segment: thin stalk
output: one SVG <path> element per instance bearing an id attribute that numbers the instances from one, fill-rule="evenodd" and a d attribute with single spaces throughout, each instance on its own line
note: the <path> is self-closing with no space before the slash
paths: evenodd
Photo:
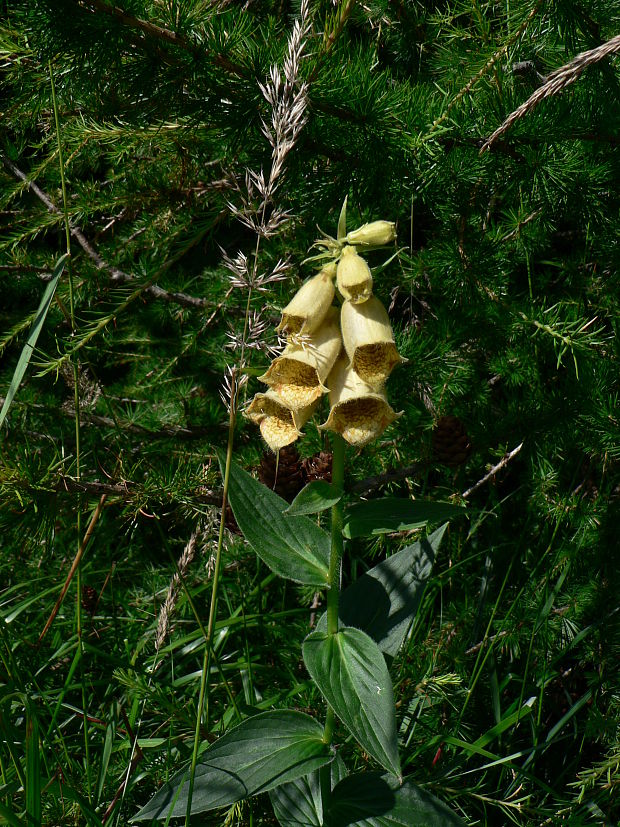
<path id="1" fill-rule="evenodd" d="M 69 257 L 67 270 L 68 274 L 71 331 L 73 337 L 76 331 L 75 314 L 75 303 L 72 266 L 71 261 L 71 235 L 69 221 L 67 195 L 57 102 L 51 61 L 48 62 L 56 133 L 63 204 L 63 213 L 65 230 L 66 250 Z M 87 710 L 87 695 L 83 664 L 83 654 L 81 600 L 82 584 L 81 568 L 78 564 L 76 575 L 76 628 L 78 641 L 80 676 L 83 714 L 83 724 L 88 800 L 92 804 L 92 794 L 90 773 L 88 719 Z M 76 456 L 75 460 L 77 481 L 81 480 L 80 417 L 79 366 L 77 354 L 72 357 L 74 395 Z M 77 512 L 76 516 L 78 556 L 80 556 L 82 537 L 81 513 L 82 509 L 82 494 L 77 494 Z"/>
<path id="2" fill-rule="evenodd" d="M 221 513 L 212 590 L 202 670 L 192 756 L 190 771 L 185 827 L 190 827 L 191 809 L 202 721 L 202 716 L 208 677 L 211 665 L 211 656 L 217 606 L 218 591 L 224 535 L 230 472 L 232 459 L 236 413 L 237 381 L 237 371 L 233 370 L 231 377 L 231 390 L 228 437 L 225 469 L 224 474 Z M 205 718 L 208 723 L 208 705 L 205 714 Z"/>
<path id="3" fill-rule="evenodd" d="M 341 500 L 331 507 L 331 549 L 328 579 L 327 606 L 327 614 L 328 634 L 335 634 L 338 630 L 338 612 L 340 581 L 340 569 L 343 550 L 343 508 Z M 332 484 L 335 489 L 342 490 L 344 483 L 345 442 L 339 434 L 334 434 L 332 441 Z"/>
<path id="4" fill-rule="evenodd" d="M 340 575 L 343 552 L 343 506 L 341 500 L 331 507 L 331 547 L 328 580 L 327 605 L 327 635 L 335 635 L 338 631 L 338 620 L 340 589 Z M 342 491 L 344 484 L 345 442 L 339 434 L 332 434 L 332 485 L 338 490 Z M 322 799 L 326 803 L 331 792 L 331 768 L 329 764 L 320 769 L 320 779 Z M 335 725 L 335 713 L 328 704 L 324 729 L 323 740 L 328 746 L 332 742 Z"/>

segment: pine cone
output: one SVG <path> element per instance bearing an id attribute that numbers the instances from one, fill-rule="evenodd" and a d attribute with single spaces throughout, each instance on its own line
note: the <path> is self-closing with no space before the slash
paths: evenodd
<path id="1" fill-rule="evenodd" d="M 99 597 L 96 589 L 88 585 L 83 585 L 81 592 L 81 605 L 86 612 L 92 616 L 95 613 Z"/>
<path id="2" fill-rule="evenodd" d="M 448 415 L 439 418 L 432 432 L 432 449 L 435 460 L 442 464 L 451 468 L 456 468 L 467 460 L 471 452 L 471 444 L 462 421 L 456 416 Z"/>
<path id="3" fill-rule="evenodd" d="M 332 453 L 322 451 L 310 457 L 302 459 L 302 467 L 306 483 L 321 480 L 331 483 L 332 479 Z"/>
<path id="4" fill-rule="evenodd" d="M 278 453 L 264 452 L 258 471 L 260 481 L 278 494 L 284 499 L 290 502 L 304 486 L 305 482 L 300 457 L 295 446 L 287 446 L 280 449 Z"/>

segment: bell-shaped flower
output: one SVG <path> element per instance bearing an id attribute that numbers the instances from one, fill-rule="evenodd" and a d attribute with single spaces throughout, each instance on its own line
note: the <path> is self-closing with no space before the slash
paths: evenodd
<path id="1" fill-rule="evenodd" d="M 336 363 L 328 379 L 329 388 L 330 412 L 327 422 L 318 427 L 339 433 L 351 445 L 361 447 L 380 436 L 388 425 L 400 416 L 390 406 L 383 388 L 378 389 L 369 385 L 347 364 L 347 359 L 343 355 Z"/>
<path id="2" fill-rule="evenodd" d="M 367 223 L 355 230 L 350 232 L 346 235 L 345 239 L 348 244 L 364 247 L 377 247 L 389 244 L 396 239 L 395 223 L 382 220 Z"/>
<path id="3" fill-rule="evenodd" d="M 337 266 L 337 283 L 338 289 L 344 299 L 348 300 L 355 304 L 367 301 L 372 295 L 373 280 L 369 266 L 363 258 L 357 254 L 355 247 L 345 245 Z"/>
<path id="4" fill-rule="evenodd" d="M 396 365 L 406 360 L 398 354 L 388 315 L 380 300 L 373 296 L 360 305 L 348 301 L 343 304 L 341 311 L 341 329 L 344 346 L 352 368 L 364 381 L 373 386 L 381 386 Z"/>
<path id="5" fill-rule="evenodd" d="M 301 435 L 301 430 L 313 413 L 316 404 L 310 405 L 297 411 L 290 410 L 282 401 L 274 391 L 270 389 L 265 393 L 257 393 L 245 412 L 245 416 L 253 422 L 259 425 L 263 438 L 271 450 L 276 451 L 294 442 Z"/>
<path id="6" fill-rule="evenodd" d="M 277 330 L 289 336 L 302 335 L 310 333 L 317 329 L 325 317 L 332 303 L 335 294 L 334 279 L 336 272 L 336 266 L 333 262 L 323 267 L 319 273 L 305 282 L 284 309 L 282 314 L 282 318 Z"/>
<path id="7" fill-rule="evenodd" d="M 290 343 L 279 357 L 275 359 L 265 374 L 259 378 L 276 392 L 284 404 L 292 410 L 297 411 L 310 405 L 327 391 L 325 382 L 342 347 L 342 342 L 338 321 L 338 311 L 335 307 L 329 309 L 323 321 L 317 330 L 305 338 L 301 344 Z"/>

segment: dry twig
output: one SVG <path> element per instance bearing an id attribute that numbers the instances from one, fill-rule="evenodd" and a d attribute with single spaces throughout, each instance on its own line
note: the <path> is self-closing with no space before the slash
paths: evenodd
<path id="1" fill-rule="evenodd" d="M 76 554 L 60 594 L 52 611 L 38 639 L 38 644 L 40 644 L 47 633 L 57 615 L 82 558 L 84 552 L 90 540 L 103 508 L 107 496 L 104 492 L 101 497 L 97 506 L 94 511 L 83 539 Z"/>
<path id="2" fill-rule="evenodd" d="M 524 443 L 522 441 L 519 445 L 503 457 L 501 461 L 491 468 L 488 473 L 471 487 L 461 494 L 462 499 L 467 499 L 473 493 L 476 491 L 500 470 L 506 466 L 520 451 L 522 448 Z"/>

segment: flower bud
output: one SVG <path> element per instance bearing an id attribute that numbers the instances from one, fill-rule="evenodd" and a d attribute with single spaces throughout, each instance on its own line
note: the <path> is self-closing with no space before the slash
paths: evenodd
<path id="1" fill-rule="evenodd" d="M 389 244 L 396 239 L 395 223 L 386 221 L 380 220 L 364 224 L 359 228 L 348 233 L 345 239 L 348 244 L 366 247 L 377 247 Z"/>
<path id="2" fill-rule="evenodd" d="M 373 280 L 369 266 L 363 258 L 358 255 L 354 247 L 345 246 L 337 266 L 337 284 L 339 291 L 344 298 L 356 304 L 367 301 L 372 294 Z"/>
<path id="3" fill-rule="evenodd" d="M 380 436 L 388 425 L 403 414 L 395 413 L 388 402 L 384 389 L 374 388 L 360 378 L 347 364 L 347 359 L 343 356 L 337 360 L 328 379 L 330 404 L 331 408 L 327 422 L 318 427 L 340 433 L 349 444 L 361 447 Z"/>
<path id="4" fill-rule="evenodd" d="M 406 361 L 397 351 L 388 315 L 380 300 L 373 296 L 361 304 L 354 304 L 348 301 L 343 304 L 341 311 L 341 327 L 344 346 L 352 368 L 363 380 L 373 386 L 381 386 L 397 364 Z"/>
<path id="5" fill-rule="evenodd" d="M 288 408 L 297 411 L 311 404 L 327 391 L 324 383 L 342 347 L 342 342 L 338 322 L 338 309 L 334 307 L 329 309 L 323 321 L 317 330 L 309 336 L 302 345 L 288 344 L 281 356 L 275 359 L 265 374 L 259 378 L 273 389 Z"/>
<path id="6" fill-rule="evenodd" d="M 310 333 L 319 327 L 332 303 L 335 293 L 333 281 L 336 271 L 336 266 L 333 262 L 324 267 L 319 273 L 305 282 L 283 310 L 281 322 L 276 329 L 287 335 L 305 334 Z"/>
<path id="7" fill-rule="evenodd" d="M 253 422 L 259 425 L 263 438 L 271 450 L 276 451 L 295 441 L 301 434 L 301 429 L 306 423 L 314 411 L 315 405 L 311 405 L 298 411 L 293 411 L 286 407 L 274 391 L 270 389 L 265 393 L 257 393 L 245 412 L 245 416 Z"/>

